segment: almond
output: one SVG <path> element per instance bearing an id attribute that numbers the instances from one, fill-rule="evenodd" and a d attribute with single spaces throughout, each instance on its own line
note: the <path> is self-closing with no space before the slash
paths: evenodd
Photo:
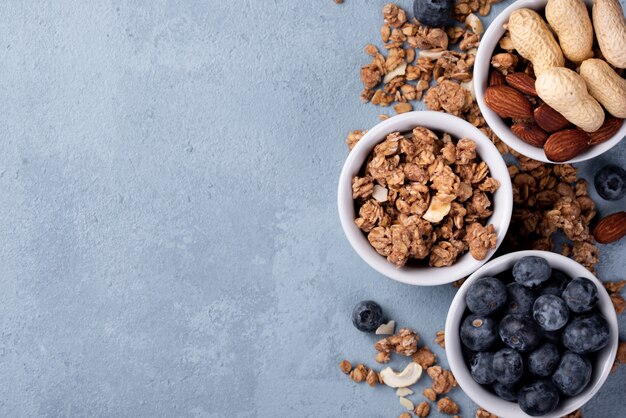
<path id="1" fill-rule="evenodd" d="M 511 125 L 511 130 L 522 140 L 527 143 L 536 147 L 542 147 L 548 138 L 548 134 L 539 127 L 536 123 L 532 122 L 519 122 Z"/>
<path id="2" fill-rule="evenodd" d="M 488 107 L 503 118 L 528 119 L 532 117 L 532 107 L 530 101 L 520 92 L 510 87 L 504 85 L 487 87 L 484 99 Z"/>
<path id="3" fill-rule="evenodd" d="M 503 74 L 499 71 L 495 70 L 491 72 L 489 79 L 489 86 L 495 86 L 504 85 L 505 83 L 505 78 Z"/>
<path id="4" fill-rule="evenodd" d="M 535 89 L 535 79 L 525 73 L 519 72 L 511 73 L 506 75 L 506 80 L 507 84 L 523 93 L 536 97 L 537 93 Z"/>
<path id="5" fill-rule="evenodd" d="M 589 144 L 594 145 L 604 142 L 614 136 L 617 131 L 619 130 L 622 125 L 624 120 L 613 117 L 609 117 L 607 116 L 602 126 L 596 131 L 590 133 L 591 140 Z"/>
<path id="6" fill-rule="evenodd" d="M 544 103 L 534 110 L 534 116 L 535 120 L 540 127 L 545 131 L 550 133 L 558 131 L 563 129 L 571 123 L 555 110 L 546 104 Z"/>
<path id="7" fill-rule="evenodd" d="M 620 239 L 626 235 L 626 212 L 622 211 L 607 216 L 600 220 L 593 231 L 593 235 L 597 242 L 604 244 L 612 243 Z"/>
<path id="8" fill-rule="evenodd" d="M 547 140 L 544 145 L 544 150 L 548 159 L 555 162 L 564 162 L 573 158 L 589 148 L 589 136 L 585 131 L 574 129 L 567 129 L 552 134 Z"/>

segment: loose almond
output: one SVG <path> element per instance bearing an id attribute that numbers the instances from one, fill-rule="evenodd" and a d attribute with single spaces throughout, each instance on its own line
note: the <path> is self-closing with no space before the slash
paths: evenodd
<path id="1" fill-rule="evenodd" d="M 585 131 L 574 129 L 567 129 L 551 134 L 544 145 L 545 153 L 548 159 L 555 162 L 565 162 L 575 157 L 589 148 L 589 136 Z"/>
<path id="2" fill-rule="evenodd" d="M 485 92 L 485 102 L 489 108 L 503 118 L 528 119 L 532 117 L 532 107 L 530 101 L 520 92 L 510 87 L 504 85 L 488 87 Z"/>
<path id="3" fill-rule="evenodd" d="M 593 232 L 594 237 L 598 243 L 607 244 L 617 241 L 626 235 L 626 212 L 622 211 L 623 212 L 618 212 L 601 219 L 596 226 Z"/>
<path id="4" fill-rule="evenodd" d="M 534 110 L 534 116 L 535 120 L 539 126 L 546 132 L 551 133 L 561 130 L 568 126 L 571 123 L 555 110 L 546 104 L 544 103 Z"/>
<path id="5" fill-rule="evenodd" d="M 523 93 L 536 97 L 537 93 L 535 89 L 535 79 L 525 73 L 521 72 L 516 72 L 514 73 L 510 73 L 506 75 L 506 81 L 508 85 L 518 90 Z"/>
<path id="6" fill-rule="evenodd" d="M 613 137 L 623 124 L 624 119 L 620 119 L 612 117 L 607 116 L 603 124 L 597 131 L 589 133 L 591 139 L 590 144 L 595 145 L 604 142 L 609 139 Z"/>
<path id="7" fill-rule="evenodd" d="M 539 127 L 536 123 L 532 122 L 519 122 L 511 125 L 511 130 L 522 140 L 527 143 L 536 147 L 543 147 L 543 146 L 548 138 L 548 134 Z"/>

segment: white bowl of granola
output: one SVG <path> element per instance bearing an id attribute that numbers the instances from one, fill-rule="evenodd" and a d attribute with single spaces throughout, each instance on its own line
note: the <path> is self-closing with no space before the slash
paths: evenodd
<path id="1" fill-rule="evenodd" d="M 493 259 L 471 275 L 460 288 L 451 304 L 446 320 L 445 329 L 446 354 L 451 370 L 463 392 L 474 402 L 497 416 L 513 418 L 530 418 L 520 407 L 517 402 L 504 400 L 491 390 L 491 385 L 482 385 L 473 380 L 468 362 L 472 352 L 463 346 L 460 334 L 461 324 L 467 313 L 466 295 L 471 286 L 481 278 L 494 277 L 501 279 L 505 284 L 512 279 L 510 271 L 517 261 L 524 257 L 533 256 L 545 259 L 553 270 L 563 273 L 571 279 L 580 277 L 588 279 L 594 284 L 597 290 L 597 305 L 592 312 L 598 312 L 607 322 L 609 335 L 607 344 L 598 351 L 588 354 L 592 367 L 590 378 L 584 389 L 574 396 L 568 397 L 561 394 L 561 399 L 556 409 L 542 416 L 544 418 L 556 418 L 565 416 L 580 408 L 598 393 L 609 375 L 617 352 L 619 331 L 617 316 L 609 295 L 601 281 L 582 265 L 573 260 L 562 255 L 546 251 L 529 250 L 510 253 Z M 529 378 L 528 364 L 524 363 L 525 374 L 522 380 Z M 506 346 L 500 342 L 492 350 L 493 351 Z M 523 361 L 528 362 L 528 353 L 526 353 Z M 495 318 L 500 314 L 496 313 L 490 316 Z M 565 349 L 561 346 L 561 355 Z M 535 295 L 541 294 L 539 289 Z M 549 375 L 543 379 L 550 379 Z M 554 332 L 560 333 L 562 329 Z"/>
<path id="2" fill-rule="evenodd" d="M 474 77 L 473 84 L 476 97 L 476 101 L 485 120 L 494 133 L 498 137 L 511 148 L 521 154 L 535 160 L 555 164 L 575 163 L 591 159 L 609 150 L 618 144 L 626 135 L 626 123 L 620 122 L 607 113 L 603 127 L 597 131 L 591 134 L 591 145 L 584 151 L 566 161 L 553 161 L 549 159 L 542 146 L 532 144 L 524 141 L 513 132 L 509 123 L 502 118 L 485 103 L 485 93 L 490 83 L 490 73 L 498 71 L 492 68 L 492 58 L 496 55 L 506 55 L 507 51 L 518 55 L 511 45 L 505 49 L 498 46 L 506 32 L 505 25 L 514 11 L 525 8 L 537 11 L 542 17 L 548 0 L 519 0 L 514 2 L 499 14 L 488 27 L 483 36 L 479 45 L 474 66 Z M 594 0 L 583 0 L 589 9 L 592 5 Z M 608 128 L 609 120 L 615 123 L 619 128 Z M 593 135 L 599 134 L 606 135 L 601 141 Z M 566 129 L 575 128 L 571 123 Z M 604 134 L 609 129 L 611 134 Z M 555 131 L 548 131 L 548 136 Z"/>
<path id="3" fill-rule="evenodd" d="M 496 147 L 479 129 L 457 117 L 440 112 L 416 111 L 395 116 L 380 123 L 368 131 L 352 149 L 341 172 L 338 188 L 338 207 L 341 224 L 350 244 L 362 259 L 381 274 L 398 281 L 414 285 L 442 285 L 466 277 L 490 259 L 503 240 L 510 222 L 513 204 L 511 183 L 507 167 Z"/>

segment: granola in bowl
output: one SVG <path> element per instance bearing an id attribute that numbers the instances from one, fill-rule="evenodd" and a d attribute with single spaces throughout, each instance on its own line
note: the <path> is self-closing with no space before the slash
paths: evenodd
<path id="1" fill-rule="evenodd" d="M 356 225 L 367 235 L 368 240 L 377 252 L 398 268 L 408 263 L 418 263 L 436 267 L 452 265 L 458 257 L 468 251 L 476 260 L 483 260 L 496 245 L 496 236 L 494 226 L 486 221 L 493 214 L 491 196 L 501 186 L 499 181 L 489 176 L 489 167 L 476 156 L 476 142 L 467 138 L 455 140 L 447 132 L 439 136 L 429 129 L 417 126 L 409 133 L 393 132 L 374 148 L 362 170 L 362 174 L 354 176 L 352 180 L 352 193 L 359 215 L 355 220 Z"/>
<path id="2" fill-rule="evenodd" d="M 438 112 L 408 112 L 383 121 L 366 133 L 354 133 L 355 138 L 360 138 L 347 159 L 340 178 L 339 197 L 340 220 L 351 245 L 365 261 L 384 275 L 406 283 L 422 285 L 434 285 L 452 282 L 470 273 L 492 256 L 507 230 L 512 208 L 511 185 L 506 166 L 495 146 L 474 126 L 456 117 Z"/>

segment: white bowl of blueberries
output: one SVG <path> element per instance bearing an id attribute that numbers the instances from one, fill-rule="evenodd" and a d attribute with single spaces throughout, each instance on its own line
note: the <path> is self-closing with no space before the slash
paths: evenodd
<path id="1" fill-rule="evenodd" d="M 509 418 L 539 416 L 548 418 L 564 416 L 578 409 L 595 395 L 606 380 L 614 361 L 618 344 L 617 317 L 609 296 L 599 280 L 581 265 L 570 259 L 555 253 L 540 251 L 521 251 L 502 256 L 487 263 L 468 278 L 456 295 L 450 307 L 445 326 L 446 352 L 451 370 L 463 391 L 477 404 L 496 415 Z"/>

